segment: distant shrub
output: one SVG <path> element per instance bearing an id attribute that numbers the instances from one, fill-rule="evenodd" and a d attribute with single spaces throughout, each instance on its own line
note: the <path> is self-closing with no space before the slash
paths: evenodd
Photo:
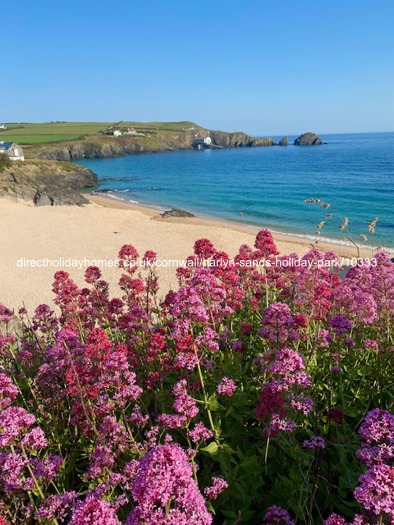
<path id="1" fill-rule="evenodd" d="M 7 168 L 11 166 L 11 161 L 8 156 L 4 154 L 0 154 L 0 172 L 3 172 L 5 168 Z"/>

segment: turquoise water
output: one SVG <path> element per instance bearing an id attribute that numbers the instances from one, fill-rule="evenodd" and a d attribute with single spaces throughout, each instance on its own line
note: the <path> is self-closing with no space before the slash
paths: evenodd
<path id="1" fill-rule="evenodd" d="M 99 189 L 110 189 L 108 196 L 163 208 L 180 207 L 201 216 L 228 219 L 246 224 L 269 227 L 273 230 L 305 236 L 314 236 L 318 221 L 326 220 L 321 236 L 339 241 L 345 236 L 339 229 L 342 217 L 348 217 L 350 234 L 362 244 L 360 233 L 368 234 L 367 227 L 372 218 L 379 217 L 375 234 L 369 237 L 372 244 L 394 248 L 394 133 L 358 134 L 320 135 L 327 145 L 315 147 L 279 147 L 192 151 L 137 155 L 112 159 L 84 159 L 77 163 L 96 171 L 100 179 Z M 318 205 L 303 202 L 309 198 L 319 198 L 332 204 L 328 211 Z M 333 219 L 324 219 L 327 213 L 333 213 Z"/>

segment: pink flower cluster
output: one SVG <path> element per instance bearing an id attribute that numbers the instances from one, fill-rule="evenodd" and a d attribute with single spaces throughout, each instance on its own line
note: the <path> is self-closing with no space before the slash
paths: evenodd
<path id="1" fill-rule="evenodd" d="M 192 469 L 186 455 L 179 446 L 180 445 L 159 445 L 146 454 L 141 461 L 132 486 L 132 493 L 136 506 L 129 515 L 126 521 L 126 525 L 188 525 L 192 523 L 196 525 L 211 525 L 212 517 L 206 508 L 204 500 L 193 477 Z"/>
<path id="2" fill-rule="evenodd" d="M 268 380 L 263 384 L 258 405 L 255 412 L 258 419 L 265 423 L 264 435 L 275 437 L 282 431 L 291 432 L 298 426 L 293 417 L 299 412 L 306 415 L 312 410 L 313 404 L 312 399 L 303 393 L 311 386 L 311 379 L 305 372 L 305 365 L 302 356 L 297 352 L 288 348 L 283 348 L 275 352 L 269 351 L 258 360 L 260 365 Z"/>

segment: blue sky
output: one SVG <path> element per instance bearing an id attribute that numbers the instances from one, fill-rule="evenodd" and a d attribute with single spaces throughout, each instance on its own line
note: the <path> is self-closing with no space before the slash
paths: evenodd
<path id="1" fill-rule="evenodd" d="M 215 1 L 155 0 L 77 1 L 21 0 L 2 12 L 0 38 L 3 59 L 0 77 L 0 121 L 41 121 L 60 120 L 111 121 L 192 120 L 209 128 L 246 131 L 255 134 L 291 134 L 311 130 L 323 133 L 394 130 L 394 0 L 309 0 L 297 1 L 283 0 Z"/>

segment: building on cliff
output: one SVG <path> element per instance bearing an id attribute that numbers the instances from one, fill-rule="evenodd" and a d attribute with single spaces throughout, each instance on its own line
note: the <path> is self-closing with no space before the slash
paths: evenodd
<path id="1" fill-rule="evenodd" d="M 196 138 L 193 142 L 193 148 L 196 149 L 207 149 L 212 147 L 212 140 L 209 136 L 205 138 Z"/>
<path id="2" fill-rule="evenodd" d="M 8 156 L 11 160 L 20 160 L 24 161 L 24 153 L 22 148 L 17 144 L 13 142 L 8 142 L 0 141 L 0 154 L 4 154 Z"/>

